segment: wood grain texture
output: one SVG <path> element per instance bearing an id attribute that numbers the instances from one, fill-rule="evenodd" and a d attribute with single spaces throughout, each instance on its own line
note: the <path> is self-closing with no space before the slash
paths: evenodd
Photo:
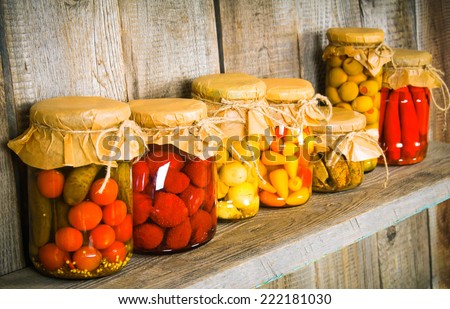
<path id="1" fill-rule="evenodd" d="M 122 100 L 126 98 L 118 6 L 116 0 L 90 1 L 86 0 L 74 1 L 29 1 L 25 0 L 15 1 L 3 0 L 6 42 L 10 58 L 14 96 L 17 112 L 19 133 L 23 132 L 28 125 L 28 110 L 31 104 L 41 99 L 58 96 L 73 95 L 97 95 Z"/>
<path id="2" fill-rule="evenodd" d="M 222 32 L 224 65 L 225 72 L 242 72 L 262 78 L 275 77 L 299 77 L 299 65 L 297 27 L 297 10 L 295 1 L 291 0 L 247 1 L 220 0 L 221 28 Z"/>
<path id="3" fill-rule="evenodd" d="M 299 51 L 300 65 L 300 77 L 311 82 L 317 92 L 324 93 L 325 85 L 325 64 L 322 59 L 322 55 L 325 48 L 328 44 L 328 40 L 326 36 L 327 29 L 333 27 L 360 27 L 361 25 L 359 6 L 358 0 L 351 0 L 339 1 L 335 0 L 329 1 L 319 1 L 297 0 L 298 12 Z"/>
<path id="4" fill-rule="evenodd" d="M 422 212 L 397 224 L 377 233 L 380 269 L 381 286 L 386 289 L 399 288 L 431 288 L 431 281 L 430 258 L 428 235 L 428 215 L 426 211 Z"/>
<path id="5" fill-rule="evenodd" d="M 281 277 L 261 286 L 261 288 L 293 288 L 297 289 L 318 288 L 322 289 L 335 288 L 380 288 L 377 241 L 376 236 L 373 235 L 320 258 L 316 261 L 291 273 Z"/>
<path id="6" fill-rule="evenodd" d="M 450 22 L 448 18 L 450 11 L 450 2 L 445 0 L 432 1 L 422 0 L 415 0 L 415 17 L 417 21 L 417 33 L 418 49 L 429 51 L 433 56 L 433 66 L 447 73 L 442 77 L 446 85 L 450 85 L 450 57 L 448 51 L 450 48 Z M 447 240 L 450 233 L 450 220 L 449 201 L 442 204 L 429 210 L 430 243 L 432 276 L 432 288 L 450 288 L 450 245 Z M 432 106 L 430 117 L 429 139 L 450 142 L 450 113 L 445 114 Z M 442 94 L 438 89 L 432 90 L 438 103 L 444 103 Z"/>
<path id="7" fill-rule="evenodd" d="M 279 277 L 271 279 L 270 281 L 257 287 L 263 289 L 311 289 L 317 288 L 316 283 L 316 276 L 315 263 L 311 263 L 303 267 L 288 274 L 285 274 Z"/>
<path id="8" fill-rule="evenodd" d="M 450 202 L 447 201 L 429 210 L 430 232 L 430 244 L 432 272 L 432 288 L 443 288 L 447 289 L 450 288 Z"/>
<path id="9" fill-rule="evenodd" d="M 433 66 L 444 72 L 443 79 L 447 86 L 450 85 L 450 57 L 448 51 L 450 48 L 450 22 L 448 18 L 450 11 L 450 2 L 445 0 L 434 1 L 416 0 L 416 17 L 419 30 L 417 32 L 418 48 L 430 52 L 433 57 Z M 447 122 L 445 126 L 445 114 L 439 111 L 432 105 L 430 116 L 430 130 L 429 135 L 430 139 L 434 140 L 450 142 L 450 111 L 446 116 Z M 434 89 L 433 92 L 438 103 L 442 106 L 444 102 L 442 94 L 439 90 Z"/>
<path id="10" fill-rule="evenodd" d="M 391 47 L 402 48 L 417 48 L 417 43 L 415 39 L 414 14 L 414 9 L 409 1 L 395 0 L 373 1 L 375 0 L 360 0 L 361 16 L 361 23 L 362 27 L 373 28 L 379 28 L 385 31 L 385 43 Z"/>
<path id="11" fill-rule="evenodd" d="M 390 168 L 390 185 L 383 189 L 384 169 L 380 166 L 368 175 L 360 187 L 349 191 L 331 194 L 313 194 L 309 202 L 304 206 L 284 209 L 262 209 L 253 219 L 219 224 L 217 235 L 205 246 L 179 255 L 157 256 L 145 256 L 136 254 L 124 270 L 112 276 L 88 281 L 77 282 L 44 278 L 30 269 L 16 272 L 1 277 L 0 287 L 21 288 L 41 287 L 108 288 L 126 287 L 134 288 L 246 288 L 258 286 L 272 279 L 295 271 L 329 253 L 334 252 L 376 233 L 411 216 L 450 198 L 450 159 L 448 155 L 450 144 L 432 142 L 430 156 L 419 164 L 408 166 Z M 415 260 L 416 282 L 421 282 L 424 266 L 419 263 L 419 254 Z M 409 232 L 417 236 L 422 235 L 423 227 L 418 226 L 415 233 L 411 228 Z M 425 250 L 410 241 L 411 249 Z M 404 179 L 410 180 L 406 185 Z M 352 256 L 351 252 L 346 256 Z"/>
<path id="12" fill-rule="evenodd" d="M 120 9 L 122 29 L 123 51 L 127 68 L 126 75 L 129 99 L 167 97 L 190 97 L 191 91 L 191 81 L 198 76 L 220 72 L 215 22 L 213 0 L 191 1 L 186 0 L 180 1 L 144 1 L 122 0 L 120 4 Z"/>
<path id="13" fill-rule="evenodd" d="M 316 287 L 321 289 L 336 288 L 369 288 L 371 289 L 380 287 L 377 248 L 376 238 L 373 235 L 358 242 L 345 247 L 338 251 L 330 254 L 322 258 L 315 262 L 316 276 Z"/>
<path id="14" fill-rule="evenodd" d="M 16 181 L 14 173 L 13 162 L 11 157 L 11 153 L 6 146 L 10 134 L 8 126 L 8 117 L 7 113 L 8 109 L 5 94 L 4 73 L 0 64 L 0 261 L 0 276 L 25 267 L 24 251 L 22 244 L 22 232 L 20 216 L 21 214 L 16 188 Z M 2 63 L 2 58 L 0 54 L 0 63 Z"/>

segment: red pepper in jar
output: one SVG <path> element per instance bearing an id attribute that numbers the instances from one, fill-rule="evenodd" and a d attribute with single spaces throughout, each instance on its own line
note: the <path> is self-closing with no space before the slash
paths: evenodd
<path id="1" fill-rule="evenodd" d="M 386 106 L 389 96 L 389 89 L 384 87 L 384 88 L 381 89 L 380 98 L 380 107 L 379 126 L 379 135 L 381 139 L 383 135 L 383 128 L 384 120 L 385 116 Z"/>
<path id="2" fill-rule="evenodd" d="M 403 160 L 407 160 L 415 158 L 417 153 L 419 142 L 419 130 L 417 116 L 413 101 L 410 93 L 408 87 L 403 87 L 399 89 L 401 90 L 399 100 L 399 109 L 401 129 L 402 144 L 403 146 L 401 152 Z"/>
<path id="3" fill-rule="evenodd" d="M 396 161 L 400 159 L 400 149 L 399 147 L 401 143 L 401 131 L 399 111 L 399 99 L 400 89 L 391 91 L 388 102 L 386 103 L 386 107 L 383 127 L 383 139 L 387 148 L 386 153 L 387 158 L 392 161 Z"/>
<path id="4" fill-rule="evenodd" d="M 410 86 L 409 88 L 412 96 L 416 111 L 417 115 L 419 131 L 420 136 L 427 135 L 428 131 L 429 111 L 429 103 L 425 89 L 426 88 Z"/>

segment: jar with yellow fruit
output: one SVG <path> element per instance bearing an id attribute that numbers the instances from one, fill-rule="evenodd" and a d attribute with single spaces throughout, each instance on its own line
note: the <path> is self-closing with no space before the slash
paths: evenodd
<path id="1" fill-rule="evenodd" d="M 313 165 L 313 171 L 312 188 L 313 192 L 337 192 L 355 188 L 361 184 L 364 178 L 364 161 L 373 159 L 383 155 L 383 153 L 376 139 L 365 131 L 366 119 L 362 114 L 354 111 L 334 107 L 331 119 L 326 125 L 310 126 L 315 138 L 314 156 L 310 157 Z"/>
<path id="2" fill-rule="evenodd" d="M 326 64 L 325 94 L 335 107 L 353 110 L 364 115 L 366 119 L 365 129 L 377 139 L 380 114 L 380 102 L 384 64 L 390 62 L 392 57 L 392 50 L 384 42 L 384 31 L 376 28 L 329 28 L 327 34 L 329 45 L 325 49 L 322 57 Z M 375 159 L 364 164 L 366 173 L 372 170 L 376 167 Z"/>
<path id="3" fill-rule="evenodd" d="M 258 179 L 257 162 L 259 155 L 259 136 L 264 134 L 267 127 L 264 108 L 267 104 L 264 100 L 266 86 L 260 79 L 243 73 L 226 73 L 224 74 L 214 74 L 202 76 L 195 79 L 192 84 L 192 97 L 206 103 L 208 107 L 208 113 L 210 117 L 220 117 L 226 120 L 218 124 L 224 137 L 216 155 L 217 179 L 217 215 L 220 220 L 236 220 L 254 217 L 259 211 Z"/>
<path id="4" fill-rule="evenodd" d="M 259 195 L 262 206 L 271 207 L 287 207 L 303 205 L 309 200 L 312 192 L 312 166 L 310 162 L 310 155 L 313 150 L 314 144 L 308 125 L 313 121 L 326 120 L 330 115 L 319 108 L 320 102 L 315 96 L 315 90 L 309 81 L 296 78 L 270 78 L 262 80 L 266 83 L 266 99 L 270 107 L 271 116 L 269 120 L 271 129 L 260 143 L 260 157 L 258 161 L 259 181 Z"/>

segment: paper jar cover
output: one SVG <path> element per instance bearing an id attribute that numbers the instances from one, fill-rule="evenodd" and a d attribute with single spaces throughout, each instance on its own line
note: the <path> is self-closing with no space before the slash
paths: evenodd
<path id="1" fill-rule="evenodd" d="M 14 151 L 26 165 L 42 169 L 52 169 L 67 166 L 78 167 L 94 163 L 95 164 L 117 166 L 117 161 L 124 160 L 132 160 L 139 155 L 139 145 L 135 138 L 137 127 L 133 122 L 129 120 L 130 112 L 128 104 L 114 100 L 101 97 L 85 97 L 74 96 L 70 97 L 57 97 L 40 101 L 31 106 L 30 113 L 30 126 L 22 135 L 8 142 L 8 147 Z"/>

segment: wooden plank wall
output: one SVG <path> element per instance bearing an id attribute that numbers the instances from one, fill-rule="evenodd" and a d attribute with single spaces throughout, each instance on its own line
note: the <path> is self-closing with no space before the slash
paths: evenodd
<path id="1" fill-rule="evenodd" d="M 0 57 L 3 65 L 0 74 L 0 262 L 0 276 L 26 266 L 26 248 L 21 243 L 27 239 L 26 211 L 25 168 L 5 146 L 7 140 L 18 135 L 28 126 L 28 109 L 34 102 L 49 97 L 67 95 L 99 95 L 120 100 L 154 97 L 189 97 L 190 82 L 200 75 L 222 72 L 245 72 L 260 77 L 300 77 L 311 81 L 317 92 L 324 93 L 324 64 L 321 59 L 322 50 L 328 43 L 324 32 L 331 27 L 376 27 L 385 30 L 387 44 L 393 47 L 425 49 L 433 54 L 435 66 L 448 74 L 443 79 L 450 86 L 450 58 L 447 52 L 450 47 L 450 2 L 446 0 L 382 0 L 309 1 L 305 0 L 171 0 L 167 1 L 123 0 L 36 0 L 0 0 Z M 450 287 L 450 212 L 448 203 L 444 203 L 323 258 L 261 287 L 269 288 L 300 287 Z M 431 119 L 430 138 L 450 142 L 449 130 L 443 132 L 444 116 L 434 108 Z"/>

